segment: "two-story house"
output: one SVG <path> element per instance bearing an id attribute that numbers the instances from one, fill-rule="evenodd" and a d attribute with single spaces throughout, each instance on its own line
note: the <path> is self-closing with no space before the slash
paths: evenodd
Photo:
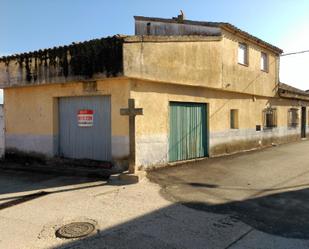
<path id="1" fill-rule="evenodd" d="M 136 107 L 143 108 L 143 115 L 136 117 L 136 167 L 147 167 L 157 165 L 164 165 L 171 162 L 223 155 L 296 140 L 306 136 L 307 119 L 306 115 L 309 102 L 309 93 L 279 83 L 279 58 L 282 50 L 227 23 L 201 22 L 185 20 L 180 15 L 178 18 L 168 19 L 141 17 L 135 17 L 135 35 L 106 38 L 23 54 L 0 58 L 0 82 L 4 90 L 6 130 L 6 149 L 40 153 L 49 156 L 61 156 L 71 158 L 83 158 L 106 161 L 121 161 L 129 156 L 129 134 L 128 117 L 120 115 L 120 109 L 127 106 L 128 98 L 135 99 Z"/>

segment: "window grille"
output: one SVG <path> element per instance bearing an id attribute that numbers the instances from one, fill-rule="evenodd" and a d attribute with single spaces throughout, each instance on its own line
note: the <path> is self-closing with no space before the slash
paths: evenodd
<path id="1" fill-rule="evenodd" d="M 290 108 L 288 112 L 288 125 L 290 128 L 294 128 L 298 127 L 299 123 L 299 116 L 298 109 L 296 108 Z"/>
<path id="2" fill-rule="evenodd" d="M 263 125 L 265 129 L 271 129 L 277 127 L 277 112 L 276 108 L 266 108 L 263 112 Z"/>

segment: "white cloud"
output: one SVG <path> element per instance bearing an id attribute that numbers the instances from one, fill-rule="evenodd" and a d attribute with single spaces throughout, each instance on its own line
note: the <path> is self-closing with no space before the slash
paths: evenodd
<path id="1" fill-rule="evenodd" d="M 302 54 L 293 55 L 285 56 L 281 57 L 280 68 L 280 81 L 304 90 L 309 90 L 309 53 L 304 53 Z M 300 51 L 309 50 L 309 31 L 308 33 L 309 26 L 304 25 L 287 33 L 287 35 L 282 39 L 281 46 L 285 53 L 296 52 Z"/>

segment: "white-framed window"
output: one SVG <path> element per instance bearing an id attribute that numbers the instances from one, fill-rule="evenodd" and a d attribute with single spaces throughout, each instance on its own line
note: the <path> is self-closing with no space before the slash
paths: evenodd
<path id="1" fill-rule="evenodd" d="M 238 129 L 239 127 L 239 119 L 238 110 L 236 109 L 231 109 L 230 112 L 230 129 Z"/>
<path id="2" fill-rule="evenodd" d="M 299 110 L 296 108 L 290 108 L 288 112 L 288 125 L 290 128 L 294 128 L 298 127 L 299 123 Z"/>
<path id="3" fill-rule="evenodd" d="M 260 69 L 263 71 L 268 72 L 268 55 L 266 53 L 262 52 L 261 51 Z"/>
<path id="4" fill-rule="evenodd" d="M 248 48 L 247 44 L 243 43 L 239 43 L 238 50 L 238 63 L 244 65 L 248 65 Z"/>

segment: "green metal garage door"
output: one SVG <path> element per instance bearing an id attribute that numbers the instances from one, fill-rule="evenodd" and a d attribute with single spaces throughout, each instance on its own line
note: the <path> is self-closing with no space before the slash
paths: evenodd
<path id="1" fill-rule="evenodd" d="M 203 157 L 207 156 L 207 124 L 206 120 L 207 110 L 206 104 L 192 103 L 170 102 L 170 123 L 169 146 L 169 162 L 177 161 Z"/>

